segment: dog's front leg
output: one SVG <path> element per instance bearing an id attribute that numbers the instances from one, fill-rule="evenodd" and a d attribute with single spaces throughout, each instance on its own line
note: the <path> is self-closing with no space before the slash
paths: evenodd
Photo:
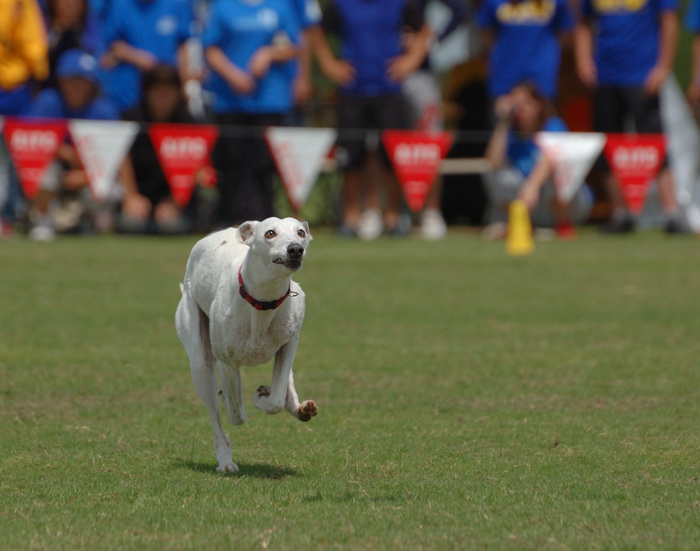
<path id="1" fill-rule="evenodd" d="M 296 417 L 303 422 L 309 421 L 318 412 L 316 404 L 313 400 L 307 400 L 302 403 L 299 402 L 298 396 L 295 388 L 294 381 L 293 371 L 290 369 L 285 407 L 289 413 Z"/>
<path id="2" fill-rule="evenodd" d="M 298 344 L 298 335 L 280 348 L 275 357 L 271 386 L 262 386 L 257 389 L 253 401 L 257 408 L 269 414 L 275 414 L 286 408 L 291 414 L 303 421 L 307 421 L 318 412 L 313 401 L 307 401 L 300 405 L 294 386 L 292 367 Z"/>

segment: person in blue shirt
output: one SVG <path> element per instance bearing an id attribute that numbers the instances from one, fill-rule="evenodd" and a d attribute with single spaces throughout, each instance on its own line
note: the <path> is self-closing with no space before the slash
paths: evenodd
<path id="1" fill-rule="evenodd" d="M 574 20 L 566 0 L 485 0 L 481 3 L 477 16 L 477 21 L 482 31 L 485 43 L 489 49 L 489 63 L 488 90 L 490 95 L 494 100 L 500 96 L 508 94 L 515 85 L 526 80 L 533 81 L 545 96 L 551 100 L 556 99 L 561 52 L 560 40 L 568 35 L 574 27 Z"/>
<path id="2" fill-rule="evenodd" d="M 89 218 L 100 217 L 100 222 L 106 222 L 106 210 L 97 207 L 92 200 L 88 186 L 88 180 L 75 148 L 68 138 L 58 149 L 56 160 L 48 167 L 40 185 L 40 191 L 32 204 L 35 222 L 29 233 L 30 238 L 40 241 L 52 240 L 56 231 L 74 231 Z M 74 49 L 66 51 L 58 61 L 56 69 L 57 88 L 48 88 L 39 93 L 28 109 L 26 116 L 43 119 L 66 119 L 119 120 L 119 113 L 112 103 L 99 92 L 99 65 L 97 59 L 83 50 Z M 51 215 L 49 208 L 53 200 L 58 197 L 66 208 L 60 209 L 64 216 Z"/>
<path id="3" fill-rule="evenodd" d="M 185 44 L 191 36 L 191 27 L 194 17 L 191 3 L 187 0 L 115 0 L 110 7 L 103 26 L 104 52 L 101 57 L 102 66 L 106 69 L 104 77 L 104 90 L 117 107 L 121 113 L 138 105 L 141 98 L 141 78 L 143 73 L 152 69 L 161 62 L 180 69 L 183 82 L 188 81 L 190 71 Z"/>
<path id="4" fill-rule="evenodd" d="M 571 224 L 580 224 L 586 221 L 592 205 L 592 195 L 584 183 L 569 204 L 561 204 L 555 192 L 552 177 L 552 165 L 534 142 L 534 135 L 539 131 L 562 132 L 568 131 L 565 122 L 555 115 L 552 103 L 533 82 L 526 81 L 515 86 L 509 94 L 500 96 L 495 105 L 497 123 L 487 146 L 485 156 L 491 167 L 484 180 L 489 201 L 489 211 L 490 224 L 484 229 L 484 236 L 489 239 L 505 237 L 508 208 L 513 199 L 521 199 L 528 206 L 534 226 L 551 228 L 555 227 L 559 236 L 565 238 L 573 236 L 574 231 Z"/>
<path id="5" fill-rule="evenodd" d="M 300 25 L 288 0 L 227 0 L 214 3 L 209 20 L 203 31 L 202 42 L 205 58 L 211 70 L 210 80 L 205 84 L 215 96 L 213 107 L 216 120 L 221 127 L 220 137 L 212 154 L 214 165 L 220 175 L 218 179 L 221 202 L 221 224 L 232 225 L 251 219 L 263 219 L 273 215 L 273 183 L 275 172 L 274 163 L 266 146 L 262 132 L 263 127 L 282 125 L 293 104 L 291 82 L 286 64 L 298 55 Z"/>
<path id="6" fill-rule="evenodd" d="M 690 0 L 688 4 L 684 20 L 684 25 L 686 29 L 692 33 L 691 50 L 691 76 L 687 92 L 688 101 L 696 108 L 700 103 L 700 0 Z"/>
<path id="7" fill-rule="evenodd" d="M 386 152 L 380 147 L 381 163 L 374 163 L 367 153 L 368 136 L 377 141 L 377 131 L 392 129 L 409 129 L 411 120 L 400 84 L 424 62 L 432 32 L 424 21 L 424 15 L 420 7 L 412 0 L 331 0 L 324 8 L 322 31 L 314 35 L 314 48 L 321 68 L 328 77 L 339 86 L 338 115 L 339 132 L 336 159 L 343 172 L 343 219 L 340 233 L 369 240 L 378 238 L 384 229 L 393 236 L 404 232 L 399 223 L 400 192 Z M 339 36 L 341 44 L 339 57 L 335 56 L 327 41 L 326 35 Z M 401 35 L 406 28 L 413 32 L 412 37 L 405 50 Z M 379 174 L 367 177 L 365 171 L 376 164 Z M 381 191 L 387 193 L 386 210 L 382 214 Z"/>
<path id="8" fill-rule="evenodd" d="M 593 92 L 594 129 L 599 132 L 624 133 L 628 119 L 633 119 L 636 133 L 663 133 L 659 94 L 662 85 L 672 70 L 676 52 L 679 28 L 676 0 L 629 0 L 618 2 L 597 2 L 582 0 L 580 18 L 575 34 L 575 56 L 578 76 Z M 600 169 L 604 169 L 606 186 L 613 208 L 611 219 L 600 229 L 606 233 L 626 233 L 634 230 L 636 223 L 627 208 L 617 180 L 601 158 Z M 684 233 L 688 231 L 677 204 L 671 167 L 666 162 L 657 178 L 660 202 L 667 218 L 666 230 L 670 233 Z"/>

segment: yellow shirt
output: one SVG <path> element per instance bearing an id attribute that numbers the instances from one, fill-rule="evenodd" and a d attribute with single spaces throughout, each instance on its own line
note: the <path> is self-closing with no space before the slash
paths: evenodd
<path id="1" fill-rule="evenodd" d="M 6 91 L 13 90 L 33 77 L 40 81 L 48 77 L 48 46 L 45 27 L 42 15 L 36 0 L 0 0 L 0 88 Z"/>

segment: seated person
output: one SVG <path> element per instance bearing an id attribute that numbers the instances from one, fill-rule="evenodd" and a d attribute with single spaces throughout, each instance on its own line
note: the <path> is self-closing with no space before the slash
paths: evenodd
<path id="1" fill-rule="evenodd" d="M 111 229 L 108 204 L 96 205 L 88 186 L 88 180 L 73 143 L 68 138 L 59 148 L 56 158 L 48 168 L 42 179 L 39 192 L 32 205 L 34 223 L 29 234 L 30 238 L 37 240 L 51 240 L 57 231 L 93 230 L 104 231 Z M 39 118 L 110 120 L 118 120 L 119 116 L 115 107 L 105 98 L 100 96 L 98 62 L 91 54 L 79 49 L 73 49 L 63 53 L 56 66 L 57 87 L 44 89 L 34 100 L 27 111 L 27 116 Z"/>
<path id="2" fill-rule="evenodd" d="M 507 230 L 508 205 L 515 199 L 522 199 L 529 208 L 533 226 L 543 228 L 556 228 L 560 237 L 572 237 L 575 233 L 571 225 L 585 223 L 592 206 L 592 193 L 583 183 L 569 205 L 561 204 L 555 192 L 552 177 L 552 165 L 534 142 L 534 135 L 541 131 L 567 131 L 565 123 L 556 116 L 549 100 L 531 83 L 525 82 L 515 86 L 509 94 L 499 97 L 495 105 L 496 125 L 486 149 L 486 158 L 492 169 L 485 174 L 484 181 L 489 203 L 488 217 L 490 224 L 484 229 L 484 238 L 495 239 L 504 237 Z"/>
<path id="3" fill-rule="evenodd" d="M 196 192 L 187 208 L 183 209 L 173 199 L 168 182 L 159 162 L 158 156 L 146 131 L 137 136 L 130 150 L 130 158 L 134 176 L 134 186 L 124 186 L 125 190 L 118 227 L 119 231 L 130 233 L 142 233 L 175 234 L 192 230 L 195 206 L 195 197 L 201 195 Z M 188 110 L 179 75 L 176 69 L 164 64 L 157 66 L 144 74 L 142 99 L 140 104 L 125 113 L 124 118 L 128 120 L 150 123 L 193 123 L 194 119 Z M 200 183 L 204 174 L 200 173 L 197 179 Z"/>

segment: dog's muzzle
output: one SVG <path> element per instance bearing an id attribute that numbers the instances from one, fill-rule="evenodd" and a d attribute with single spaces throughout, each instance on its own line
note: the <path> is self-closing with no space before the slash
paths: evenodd
<path id="1" fill-rule="evenodd" d="M 304 248 L 301 244 L 293 243 L 287 247 L 287 260 L 277 259 L 272 262 L 283 265 L 287 268 L 293 270 L 300 269 L 302 264 L 304 255 Z"/>

